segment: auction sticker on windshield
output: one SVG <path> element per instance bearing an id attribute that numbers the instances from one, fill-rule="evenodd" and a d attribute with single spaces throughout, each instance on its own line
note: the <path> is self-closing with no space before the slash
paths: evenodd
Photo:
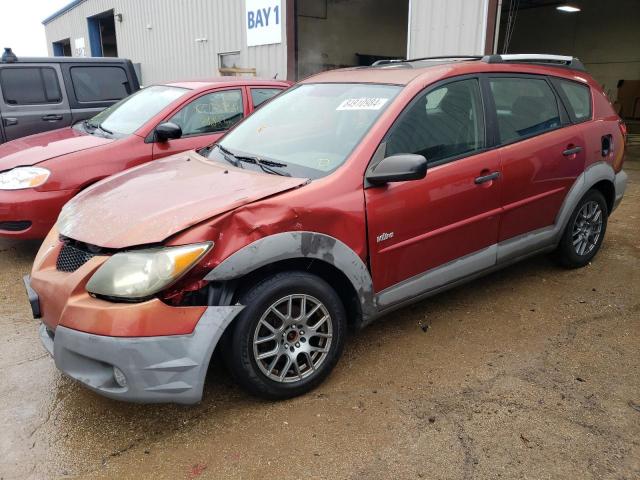
<path id="1" fill-rule="evenodd" d="M 357 98 L 345 99 L 336 109 L 337 111 L 350 110 L 378 110 L 389 100 L 386 98 L 374 98 L 365 97 L 361 98 Z"/>

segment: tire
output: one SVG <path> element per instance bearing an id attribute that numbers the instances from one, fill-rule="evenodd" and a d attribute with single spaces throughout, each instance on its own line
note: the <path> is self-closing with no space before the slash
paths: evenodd
<path id="1" fill-rule="evenodd" d="M 563 266 L 567 268 L 578 268 L 586 266 L 597 254 L 602 244 L 606 230 L 608 217 L 608 209 L 606 201 L 602 193 L 596 190 L 589 190 L 579 202 L 569 219 L 555 254 L 556 260 Z"/>
<path id="2" fill-rule="evenodd" d="M 223 344 L 223 358 L 232 376 L 241 387 L 253 395 L 272 400 L 291 398 L 305 393 L 313 389 L 325 379 L 339 360 L 343 349 L 346 332 L 346 313 L 341 300 L 329 284 L 317 276 L 302 271 L 290 271 L 276 274 L 262 280 L 242 293 L 239 298 L 239 303 L 246 306 L 233 324 L 233 330 Z M 301 316 L 303 302 L 308 318 Z"/>

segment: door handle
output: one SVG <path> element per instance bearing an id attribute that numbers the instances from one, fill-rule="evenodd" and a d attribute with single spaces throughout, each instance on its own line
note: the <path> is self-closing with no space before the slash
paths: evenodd
<path id="1" fill-rule="evenodd" d="M 569 156 L 575 155 L 582 151 L 582 147 L 578 146 L 572 148 L 570 148 L 562 152 L 563 155 L 568 157 Z"/>
<path id="2" fill-rule="evenodd" d="M 488 182 L 499 178 L 501 174 L 499 173 L 501 172 L 497 171 L 486 175 L 480 176 L 475 178 L 474 182 L 479 185 L 480 184 Z"/>
<path id="3" fill-rule="evenodd" d="M 44 121 L 58 121 L 63 119 L 62 115 L 56 114 L 48 114 L 50 115 L 45 115 L 40 118 Z"/>
<path id="4" fill-rule="evenodd" d="M 8 118 L 3 118 L 3 124 L 5 127 L 17 125 L 18 124 L 18 120 L 19 119 L 10 117 Z"/>

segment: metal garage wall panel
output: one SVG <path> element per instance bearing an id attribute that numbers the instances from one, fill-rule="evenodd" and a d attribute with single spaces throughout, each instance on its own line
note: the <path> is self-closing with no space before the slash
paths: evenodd
<path id="1" fill-rule="evenodd" d="M 76 38 L 84 37 L 88 56 L 90 51 L 87 18 L 112 9 L 123 16 L 123 22 L 115 22 L 119 56 L 141 64 L 143 85 L 183 79 L 200 79 L 218 76 L 218 53 L 241 52 L 242 67 L 255 67 L 259 77 L 272 78 L 277 74 L 280 79 L 286 78 L 287 65 L 286 54 L 286 28 L 283 21 L 283 40 L 282 44 L 247 48 L 244 21 L 245 1 L 238 0 L 86 0 L 75 8 L 50 21 L 45 27 L 49 54 L 53 55 L 52 42 L 67 38 L 71 39 L 72 49 Z M 202 42 L 195 39 L 207 39 Z"/>
<path id="2" fill-rule="evenodd" d="M 277 76 L 277 79 L 284 80 L 287 76 L 287 45 L 286 22 L 286 3 L 293 0 L 282 0 L 282 20 L 281 25 L 283 42 L 279 44 L 266 45 L 251 47 L 245 47 L 243 54 L 243 59 L 247 65 L 257 68 L 258 75 L 267 78 L 273 78 Z M 241 26 L 242 45 L 246 46 L 247 42 L 246 37 L 246 30 L 242 21 Z M 241 13 L 243 20 L 245 17 L 245 8 L 246 2 L 243 0 L 237 0 L 236 3 L 240 3 L 242 9 Z"/>
<path id="3" fill-rule="evenodd" d="M 480 55 L 484 53 L 487 14 L 489 0 L 410 0 L 409 36 L 407 58 L 413 58 L 454 54 L 463 55 Z"/>

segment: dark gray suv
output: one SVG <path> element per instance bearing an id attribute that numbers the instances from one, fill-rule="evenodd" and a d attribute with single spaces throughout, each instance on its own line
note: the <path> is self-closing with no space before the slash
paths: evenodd
<path id="1" fill-rule="evenodd" d="M 0 63 L 0 143 L 26 136 L 68 126 L 78 121 L 90 118 L 100 111 L 141 88 L 133 64 L 129 60 L 113 58 L 82 58 L 62 57 L 40 58 L 16 58 L 8 48 Z"/>

